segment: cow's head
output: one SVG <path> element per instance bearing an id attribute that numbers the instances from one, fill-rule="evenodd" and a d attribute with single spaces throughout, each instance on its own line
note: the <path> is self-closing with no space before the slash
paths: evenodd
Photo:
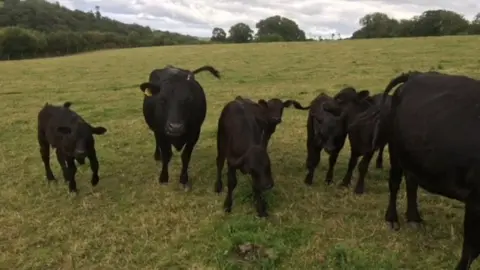
<path id="1" fill-rule="evenodd" d="M 343 118 L 342 112 L 342 108 L 338 106 L 335 102 L 331 101 L 326 101 L 321 104 L 321 108 L 311 112 L 312 126 L 314 133 L 315 140 L 318 145 L 322 145 L 326 152 L 330 154 L 334 152 L 339 151 L 343 144 L 346 134 Z"/>
<path id="2" fill-rule="evenodd" d="M 86 157 L 88 153 L 89 149 L 89 144 L 93 144 L 93 134 L 102 135 L 108 130 L 101 126 L 93 127 L 82 119 L 77 117 L 73 117 L 68 121 L 62 121 L 62 123 L 56 127 L 56 132 L 61 136 L 62 140 L 62 145 L 65 151 L 70 154 L 76 158 L 82 159 Z"/>
<path id="3" fill-rule="evenodd" d="M 306 110 L 310 107 L 303 107 L 298 101 L 294 100 L 289 100 L 283 101 L 277 98 L 273 98 L 267 101 L 263 99 L 258 100 L 258 104 L 262 106 L 267 112 L 269 120 L 269 124 L 274 128 L 276 125 L 280 124 L 282 120 L 283 112 L 284 108 L 287 108 L 293 105 L 296 109 L 299 109 Z"/>
<path id="4" fill-rule="evenodd" d="M 164 130 L 167 135 L 175 137 L 182 136 L 186 131 L 186 125 L 193 112 L 191 108 L 194 100 L 191 90 L 191 84 L 193 80 L 193 76 L 189 73 L 187 73 L 182 77 L 177 76 L 176 78 L 158 83 L 152 82 L 144 82 L 140 87 L 145 94 L 155 100 L 155 116 L 165 121 L 161 121 L 164 125 Z"/>
<path id="5" fill-rule="evenodd" d="M 240 158 L 238 160 L 234 161 L 232 165 L 238 166 L 243 173 L 250 174 L 253 180 L 254 186 L 255 186 L 262 190 L 268 190 L 274 187 L 274 182 L 271 171 L 271 166 L 270 159 L 266 150 L 263 146 L 258 145 L 254 145 L 248 149 L 246 153 Z"/>

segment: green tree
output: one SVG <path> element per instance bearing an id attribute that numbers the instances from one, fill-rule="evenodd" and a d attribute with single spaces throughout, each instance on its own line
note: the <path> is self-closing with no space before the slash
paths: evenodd
<path id="1" fill-rule="evenodd" d="M 415 24 L 415 36 L 440 36 L 449 35 L 466 34 L 470 25 L 468 21 L 461 15 L 452 11 L 444 10 L 429 10 L 422 13 L 418 18 Z"/>
<path id="2" fill-rule="evenodd" d="M 278 35 L 285 41 L 305 41 L 306 39 L 304 31 L 300 29 L 296 22 L 288 18 L 277 15 L 262 19 L 255 25 L 258 30 L 256 35 L 258 40 L 266 40 L 278 41 Z"/>
<path id="3" fill-rule="evenodd" d="M 470 25 L 469 30 L 469 34 L 476 35 L 480 35 L 480 13 L 478 13 L 474 18 Z"/>
<path id="4" fill-rule="evenodd" d="M 227 34 L 226 33 L 222 28 L 216 27 L 215 27 L 212 32 L 212 34 L 211 41 L 218 42 L 225 42 L 227 38 Z"/>
<path id="5" fill-rule="evenodd" d="M 358 23 L 363 27 L 352 34 L 352 38 L 384 38 L 393 37 L 397 36 L 397 32 L 399 24 L 397 20 L 391 18 L 387 15 L 379 12 L 368 14 L 361 18 Z"/>
<path id="6" fill-rule="evenodd" d="M 243 23 L 237 23 L 230 28 L 229 33 L 229 40 L 230 40 L 235 43 L 246 43 L 252 41 L 253 37 L 253 31 L 247 24 Z"/>

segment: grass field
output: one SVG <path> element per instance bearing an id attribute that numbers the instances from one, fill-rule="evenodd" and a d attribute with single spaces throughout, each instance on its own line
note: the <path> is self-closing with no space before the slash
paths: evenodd
<path id="1" fill-rule="evenodd" d="M 306 112 L 286 108 L 283 122 L 272 137 L 269 149 L 276 186 L 267 194 L 270 218 L 258 219 L 252 201 L 250 179 L 240 174 L 231 215 L 223 213 L 224 192 L 219 196 L 214 193 L 216 148 L 215 141 L 217 120 L 223 105 L 238 95 L 253 98 L 294 98 L 306 105 L 320 92 L 334 93 L 346 84 L 379 93 L 394 75 L 410 69 L 431 70 L 480 77 L 479 37 L 443 37 L 433 38 L 344 41 L 319 43 L 183 46 L 112 50 L 60 58 L 5 62 L 1 63 L 0 114 L 0 269 L 372 269 L 453 269 L 460 256 L 462 240 L 463 205 L 420 190 L 419 198 L 420 210 L 426 222 L 425 230 L 414 230 L 405 224 L 405 191 L 403 183 L 399 197 L 400 231 L 392 232 L 383 221 L 388 197 L 388 151 L 385 152 L 385 169 L 377 170 L 372 162 L 366 181 L 366 194 L 356 197 L 351 190 L 337 188 L 346 169 L 349 147 L 347 143 L 336 167 L 333 186 L 325 186 L 324 179 L 327 159 L 324 154 L 312 187 L 304 186 L 306 147 Z M 208 109 L 200 140 L 193 153 L 190 169 L 193 188 L 188 194 L 179 187 L 180 154 L 175 151 L 170 168 L 170 185 L 161 187 L 158 182 L 159 165 L 152 158 L 154 140 L 143 119 L 141 110 L 142 98 L 138 85 L 146 80 L 150 71 L 167 63 L 191 69 L 210 63 L 222 72 L 223 79 L 217 80 L 207 73 L 196 76 L 207 93 Z M 79 196 L 70 196 L 53 153 L 51 163 L 59 184 L 47 185 L 36 139 L 36 115 L 45 102 L 60 104 L 68 100 L 73 102 L 73 108 L 93 124 L 105 126 L 109 131 L 95 140 L 100 163 L 100 184 L 91 188 L 89 164 L 80 167 L 77 176 Z M 260 246 L 259 252 L 244 256 L 236 250 L 247 242 Z"/>

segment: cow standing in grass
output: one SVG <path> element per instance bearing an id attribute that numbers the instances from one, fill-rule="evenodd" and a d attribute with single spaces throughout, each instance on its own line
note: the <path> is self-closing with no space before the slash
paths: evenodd
<path id="1" fill-rule="evenodd" d="M 390 194 L 389 203 L 385 217 L 394 229 L 399 229 L 398 217 L 396 205 L 398 192 L 403 173 L 406 177 L 407 205 L 406 217 L 409 223 L 419 224 L 423 221 L 418 210 L 417 199 L 418 185 L 431 193 L 444 196 L 465 203 L 463 246 L 461 258 L 457 265 L 456 270 L 467 270 L 480 253 L 480 105 L 480 80 L 458 75 L 450 75 L 431 72 L 425 73 L 413 72 L 403 74 L 391 81 L 384 91 L 384 95 L 388 95 L 395 85 L 403 83 L 402 88 L 397 88 L 392 97 L 391 115 L 392 119 L 389 144 L 391 165 L 389 182 Z"/>
<path id="2" fill-rule="evenodd" d="M 382 94 L 371 96 L 368 90 L 365 90 L 357 92 L 354 88 L 346 88 L 335 95 L 334 99 L 338 106 L 342 108 L 342 121 L 341 128 L 348 136 L 350 147 L 350 156 L 347 171 L 340 186 L 347 187 L 351 184 L 353 172 L 358 163 L 358 159 L 362 156 L 358 169 L 359 174 L 356 186 L 354 190 L 355 194 L 363 194 L 365 187 L 365 179 L 370 162 L 376 150 L 378 150 L 378 154 L 376 164 L 377 168 L 383 168 L 383 150 L 388 141 L 389 133 L 388 125 L 389 117 L 390 98 L 387 98 L 385 105 L 382 102 Z M 379 106 L 383 106 L 384 114 L 374 114 L 379 110 Z"/>
<path id="3" fill-rule="evenodd" d="M 257 104 L 261 107 L 252 107 L 257 109 L 261 113 L 265 114 L 267 118 L 264 128 L 265 134 L 263 137 L 263 142 L 266 148 L 268 148 L 268 144 L 271 137 L 275 131 L 278 124 L 282 123 L 283 110 L 292 106 L 293 105 L 295 109 L 302 110 L 308 110 L 311 106 L 304 107 L 296 100 L 290 100 L 283 101 L 277 98 L 273 98 L 266 101 L 263 99 L 259 99 L 257 103 L 254 102 L 250 99 L 237 96 L 236 100 L 253 104 Z"/>
<path id="4" fill-rule="evenodd" d="M 226 212 L 231 212 L 233 200 L 233 191 L 237 184 L 237 178 L 236 171 L 239 170 L 244 174 L 249 174 L 252 178 L 252 184 L 257 213 L 259 217 L 264 217 L 268 215 L 266 210 L 267 206 L 263 196 L 263 192 L 270 189 L 274 186 L 274 181 L 272 177 L 270 159 L 264 144 L 264 139 L 265 133 L 264 126 L 268 123 L 269 119 L 267 115 L 263 112 L 261 105 L 238 98 L 227 103 L 224 107 L 218 120 L 217 141 L 217 156 L 216 160 L 217 172 L 217 179 L 215 187 L 215 192 L 220 193 L 223 188 L 221 175 L 225 161 L 227 161 L 228 170 L 227 174 L 228 182 L 228 192 L 224 204 L 224 208 Z"/>
<path id="5" fill-rule="evenodd" d="M 343 147 L 345 142 L 346 136 L 340 128 L 342 124 L 340 115 L 341 111 L 339 107 L 336 107 L 332 97 L 328 96 L 327 94 L 321 93 L 311 102 L 307 120 L 307 140 L 306 144 L 307 150 L 306 167 L 308 171 L 304 181 L 308 186 L 313 184 L 314 171 L 320 162 L 321 152 L 323 148 L 329 155 L 329 167 L 325 180 L 328 185 L 333 181 L 333 172 L 339 153 Z"/>
<path id="6" fill-rule="evenodd" d="M 103 135 L 107 130 L 103 127 L 93 127 L 80 116 L 70 109 L 71 103 L 67 102 L 62 106 L 54 106 L 46 103 L 39 113 L 38 117 L 37 136 L 42 160 L 44 164 L 47 179 L 52 182 L 55 178 L 50 167 L 50 146 L 56 149 L 56 156 L 62 170 L 64 178 L 68 183 L 70 192 L 78 192 L 76 185 L 75 176 L 77 169 L 75 162 L 76 159 L 82 165 L 86 157 L 89 159 L 92 172 L 91 185 L 96 186 L 99 181 L 98 169 L 99 171 L 99 163 L 96 155 L 94 135 Z"/>
<path id="7" fill-rule="evenodd" d="M 182 167 L 180 177 L 180 183 L 187 189 L 191 188 L 191 183 L 188 176 L 188 168 L 193 149 L 199 139 L 201 128 L 206 115 L 206 99 L 204 91 L 200 84 L 196 80 L 194 74 L 204 71 L 208 71 L 216 77 L 220 78 L 218 71 L 210 66 L 204 66 L 193 71 L 178 68 L 171 66 L 167 66 L 162 69 L 156 69 L 152 71 L 149 78 L 149 82 L 141 83 L 140 88 L 145 95 L 143 103 L 143 112 L 146 123 L 154 133 L 156 145 L 154 155 L 156 160 L 162 160 L 162 167 L 159 179 L 159 183 L 168 183 L 169 178 L 168 169 L 168 165 L 172 156 L 172 145 L 180 152 L 183 147 L 182 156 Z"/>

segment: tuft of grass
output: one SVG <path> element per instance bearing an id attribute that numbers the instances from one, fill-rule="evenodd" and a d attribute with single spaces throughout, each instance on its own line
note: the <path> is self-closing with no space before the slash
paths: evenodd
<path id="1" fill-rule="evenodd" d="M 420 209 L 426 221 L 426 230 L 413 230 L 407 226 L 401 216 L 401 230 L 393 233 L 383 222 L 388 199 L 388 153 L 385 153 L 385 169 L 379 170 L 372 165 L 366 179 L 366 195 L 354 196 L 352 188 L 345 190 L 337 187 L 345 172 L 349 153 L 348 142 L 342 152 L 335 170 L 334 185 L 326 186 L 324 181 L 327 158 L 323 156 L 312 187 L 304 186 L 306 150 L 306 112 L 286 108 L 283 121 L 272 138 L 269 149 L 276 185 L 267 195 L 270 218 L 258 219 L 252 201 L 250 179 L 239 174 L 239 184 L 235 191 L 232 213 L 227 216 L 222 209 L 225 192 L 219 196 L 214 193 L 217 119 L 224 104 L 239 95 L 254 99 L 293 98 L 306 105 L 321 92 L 332 94 L 347 85 L 379 93 L 394 76 L 404 71 L 437 69 L 443 72 L 480 77 L 480 61 L 474 61 L 479 37 L 453 37 L 353 40 L 330 43 L 291 43 L 162 47 L 112 50 L 58 58 L 1 62 L 0 115 L 0 250 L 0 269 L 452 269 L 461 255 L 463 209 L 462 204 L 419 190 Z M 219 81 L 205 73 L 196 76 L 207 94 L 208 109 L 200 140 L 193 153 L 190 168 L 193 190 L 185 194 L 179 187 L 180 154 L 175 151 L 170 168 L 170 182 L 167 187 L 158 184 L 159 164 L 153 160 L 154 138 L 144 122 L 142 111 L 142 94 L 137 86 L 146 80 L 150 71 L 167 64 L 193 69 L 209 63 L 221 71 L 223 78 Z M 100 184 L 94 188 L 89 186 L 90 172 L 87 164 L 78 168 L 77 179 L 80 192 L 77 197 L 70 196 L 53 153 L 50 161 L 59 183 L 47 185 L 36 139 L 36 115 L 45 102 L 60 104 L 66 101 L 73 102 L 72 108 L 93 124 L 105 126 L 108 130 L 104 136 L 97 136 L 96 145 L 100 163 Z M 405 212 L 405 194 L 403 184 L 399 197 L 399 212 Z"/>

